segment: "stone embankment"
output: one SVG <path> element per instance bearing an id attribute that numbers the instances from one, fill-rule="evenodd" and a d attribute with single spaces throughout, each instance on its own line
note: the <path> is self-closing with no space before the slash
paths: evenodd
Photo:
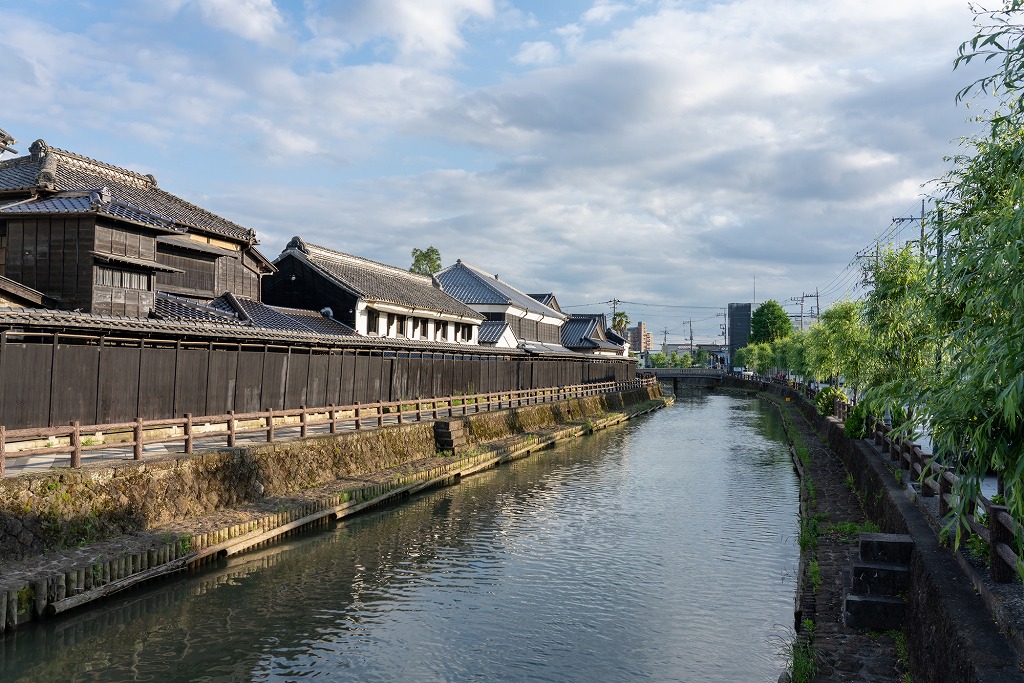
<path id="1" fill-rule="evenodd" d="M 671 403 L 654 387 L 456 418 L 465 436 L 465 446 L 439 451 L 432 421 L 251 447 L 233 448 L 113 465 L 57 470 L 0 480 L 0 594 L 0 631 L 79 606 L 141 582 L 259 546 L 299 529 L 326 523 L 433 486 L 445 485 L 471 473 L 526 455 L 562 439 L 583 435 Z"/>
<path id="2" fill-rule="evenodd" d="M 796 392 L 780 386 L 760 386 L 773 394 L 787 420 L 793 444 L 803 443 L 807 455 L 794 458 L 802 480 L 802 536 L 814 534 L 816 543 L 803 542 L 797 612 L 798 643 L 809 645 L 818 672 L 811 681 L 992 682 L 1024 681 L 1024 654 L 1014 647 L 1016 626 L 998 621 L 961 565 L 957 553 L 941 544 L 935 524 L 928 521 L 926 500 L 919 498 L 910 484 L 898 477 L 870 440 L 847 438 L 841 422 L 821 415 Z M 910 563 L 909 587 L 903 597 L 906 607 L 902 629 L 878 633 L 846 626 L 843 597 L 850 580 L 851 557 L 857 552 L 859 532 L 865 529 L 911 536 L 915 547 Z"/>

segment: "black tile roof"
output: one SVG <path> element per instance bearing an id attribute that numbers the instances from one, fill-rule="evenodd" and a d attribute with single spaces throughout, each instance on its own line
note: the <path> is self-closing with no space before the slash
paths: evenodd
<path id="1" fill-rule="evenodd" d="M 509 329 L 509 324 L 505 321 L 496 321 L 486 320 L 481 323 L 479 330 L 479 343 L 484 344 L 494 344 L 498 342 L 506 330 Z"/>
<path id="2" fill-rule="evenodd" d="M 565 315 L 541 303 L 531 296 L 520 291 L 498 278 L 459 260 L 455 264 L 435 274 L 446 292 L 469 305 L 513 305 L 523 309 L 559 319 L 566 319 Z"/>
<path id="3" fill-rule="evenodd" d="M 117 206 L 129 207 L 147 214 L 164 218 L 183 228 L 196 228 L 256 245 L 255 232 L 238 225 L 159 188 L 155 178 L 111 165 L 47 145 L 44 140 L 38 140 L 30 146 L 30 155 L 0 161 L 0 195 L 23 191 L 55 192 L 107 187 Z"/>
<path id="4" fill-rule="evenodd" d="M 368 302 L 376 301 L 452 314 L 475 320 L 482 320 L 482 316 L 457 298 L 450 295 L 433 285 L 432 278 L 387 265 L 307 243 L 298 237 L 293 237 L 275 263 L 288 256 L 304 260 L 318 271 L 344 288 Z"/>
<path id="5" fill-rule="evenodd" d="M 50 333 L 70 330 L 78 334 L 90 333 L 99 336 L 115 332 L 123 336 L 133 336 L 146 339 L 193 340 L 199 339 L 235 343 L 264 343 L 344 347 L 348 348 L 381 349 L 452 353 L 517 355 L 525 352 L 516 349 L 494 349 L 477 345 L 455 344 L 381 337 L 369 337 L 353 334 L 346 327 L 331 335 L 314 331 L 304 316 L 296 315 L 288 322 L 280 320 L 281 328 L 260 327 L 249 321 L 220 320 L 197 315 L 172 319 L 138 318 L 122 316 L 90 314 L 65 310 L 0 307 L 0 329 L 11 333 L 37 331 Z M 288 309 L 279 309 L 278 313 L 286 316 Z M 165 299 L 168 295 L 161 293 L 160 297 Z"/>
<path id="6" fill-rule="evenodd" d="M 0 207 L 0 212 L 5 215 L 55 213 L 78 214 L 94 213 L 168 230 L 180 231 L 171 219 L 157 215 L 126 203 L 112 199 L 107 187 L 91 189 L 62 192 L 50 196 L 13 202 Z"/>
<path id="7" fill-rule="evenodd" d="M 601 314 L 572 314 L 561 328 L 561 339 L 563 346 L 572 349 L 599 349 L 622 350 L 622 345 L 608 340 L 604 331 L 605 316 Z"/>
<path id="8" fill-rule="evenodd" d="M 223 324 L 244 324 L 234 311 L 212 306 L 163 292 L 157 292 L 155 299 L 154 312 L 156 317 L 163 320 L 183 320 L 210 321 Z"/>

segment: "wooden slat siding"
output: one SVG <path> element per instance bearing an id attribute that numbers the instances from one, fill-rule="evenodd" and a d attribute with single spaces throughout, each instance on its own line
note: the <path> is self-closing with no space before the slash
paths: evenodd
<path id="1" fill-rule="evenodd" d="M 19 218 L 13 218 L 8 220 L 7 232 L 8 236 L 7 247 L 8 254 L 5 268 L 6 276 L 19 282 L 23 282 L 24 228 L 24 220 Z"/>
<path id="2" fill-rule="evenodd" d="M 140 346 L 124 346 L 104 345 L 100 352 L 97 388 L 97 418 L 99 423 L 111 423 L 131 420 L 138 413 L 138 382 L 130 379 L 140 377 L 141 351 Z"/>
<path id="3" fill-rule="evenodd" d="M 351 405 L 356 401 L 355 386 L 355 382 L 357 369 L 356 358 L 356 351 L 352 350 L 344 350 L 341 355 L 341 365 L 339 405 Z"/>
<path id="4" fill-rule="evenodd" d="M 51 379 L 52 347 L 48 344 L 29 344 L 13 342 L 9 339 L 5 345 L 0 384 L 4 388 L 0 395 L 0 413 L 3 417 L 2 423 L 10 429 L 50 424 L 50 387 Z"/>
<path id="5" fill-rule="evenodd" d="M 179 416 L 185 413 L 191 413 L 195 415 L 203 415 L 222 412 L 208 409 L 206 400 L 209 382 L 209 348 L 205 347 L 184 347 L 178 352 L 175 373 L 175 401 L 174 410 L 167 416 Z"/>
<path id="6" fill-rule="evenodd" d="M 333 401 L 327 399 L 327 391 L 329 364 L 329 357 L 326 350 L 316 350 L 309 356 L 308 377 L 305 405 L 324 406 Z"/>
<path id="7" fill-rule="evenodd" d="M 261 403 L 264 363 L 264 352 L 251 350 L 243 347 L 237 354 L 234 395 L 234 408 L 241 412 L 254 412 L 266 409 Z"/>
<path id="8" fill-rule="evenodd" d="M 327 355 L 327 363 L 325 387 L 325 396 L 327 404 L 332 405 L 340 405 L 342 360 L 342 352 L 337 350 L 331 350 Z"/>
<path id="9" fill-rule="evenodd" d="M 172 415 L 174 404 L 176 350 L 172 348 L 158 348 L 147 346 L 142 349 L 139 379 L 140 392 L 139 401 L 139 415 L 144 419 L 154 419 Z"/>
<path id="10" fill-rule="evenodd" d="M 307 349 L 293 349 L 288 357 L 287 385 L 284 408 L 289 409 L 294 409 L 306 404 L 309 374 L 310 354 Z"/>
<path id="11" fill-rule="evenodd" d="M 284 408 L 285 392 L 285 383 L 287 372 L 287 354 L 281 351 L 270 349 L 264 356 L 263 375 L 262 410 L 270 409 L 279 410 Z"/>
<path id="12" fill-rule="evenodd" d="M 215 255 L 179 250 L 172 246 L 161 244 L 156 254 L 156 260 L 161 264 L 180 269 L 183 273 L 157 273 L 156 278 L 158 289 L 174 292 L 190 296 L 201 296 L 213 298 L 225 290 L 216 290 Z"/>
<path id="13" fill-rule="evenodd" d="M 66 424 L 76 419 L 87 424 L 96 424 L 102 421 L 96 418 L 98 414 L 96 402 L 99 372 L 100 346 L 69 345 L 56 346 L 52 376 L 53 394 L 53 412 L 51 419 L 53 424 Z"/>
<path id="14" fill-rule="evenodd" d="M 383 371 L 383 359 L 380 352 L 372 352 L 367 356 L 366 391 L 361 402 L 366 403 L 372 403 L 380 399 L 382 395 L 381 382 L 381 375 Z"/>
<path id="15" fill-rule="evenodd" d="M 214 413 L 225 413 L 232 410 L 236 410 L 236 391 L 239 349 L 236 345 L 221 347 L 211 344 L 208 350 L 208 367 L 206 397 L 207 411 Z"/>

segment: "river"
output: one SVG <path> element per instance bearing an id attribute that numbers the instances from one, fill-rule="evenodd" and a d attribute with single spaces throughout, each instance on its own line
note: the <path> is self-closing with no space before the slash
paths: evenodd
<path id="1" fill-rule="evenodd" d="M 791 632 L 798 550 L 798 486 L 776 413 L 756 399 L 717 393 L 680 395 L 674 406 L 411 499 L 404 504 L 375 511 L 109 600 L 95 609 L 19 630 L 2 640 L 0 681 L 290 681 L 314 677 L 326 681 L 775 681 L 785 666 L 784 650 Z"/>

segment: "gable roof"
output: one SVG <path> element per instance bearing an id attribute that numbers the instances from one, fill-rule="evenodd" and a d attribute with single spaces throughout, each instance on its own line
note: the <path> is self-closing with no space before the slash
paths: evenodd
<path id="1" fill-rule="evenodd" d="M 288 244 L 280 256 L 275 261 L 275 265 L 288 255 L 303 260 L 323 275 L 350 292 L 369 302 L 376 301 L 452 314 L 475 320 L 482 320 L 483 316 L 470 308 L 464 303 L 434 285 L 433 278 L 369 260 L 307 243 L 296 235 Z"/>
<path id="2" fill-rule="evenodd" d="M 564 347 L 571 348 L 607 349 L 622 350 L 622 345 L 609 340 L 604 328 L 606 320 L 604 314 L 572 314 L 562 327 L 561 332 L 561 340 Z"/>
<path id="3" fill-rule="evenodd" d="M 50 297 L 38 291 L 6 277 L 0 275 L 0 300 L 10 301 L 14 305 L 24 305 L 34 307 L 52 307 L 57 303 Z"/>
<path id="4" fill-rule="evenodd" d="M 445 291 L 469 305 L 513 305 L 526 310 L 562 320 L 567 319 L 564 314 L 545 305 L 531 296 L 522 292 L 501 280 L 497 275 L 491 275 L 458 259 L 455 264 L 437 273 L 435 277 L 440 281 Z"/>
<path id="5" fill-rule="evenodd" d="M 557 311 L 562 312 L 554 293 L 544 293 L 540 294 L 529 294 L 530 297 L 536 300 L 544 305 Z"/>
<path id="6" fill-rule="evenodd" d="M 195 228 L 254 245 L 258 243 L 254 232 L 158 188 L 156 179 L 151 175 L 144 175 L 50 146 L 44 140 L 36 140 L 31 146 L 29 155 L 0 161 L 0 195 L 17 193 L 38 195 L 44 198 L 49 193 L 107 188 L 114 206 L 124 207 L 139 215 L 154 216 L 181 229 Z M 44 207 L 67 211 L 71 207 L 82 208 L 82 201 L 66 204 L 36 205 L 22 209 L 43 211 Z"/>

